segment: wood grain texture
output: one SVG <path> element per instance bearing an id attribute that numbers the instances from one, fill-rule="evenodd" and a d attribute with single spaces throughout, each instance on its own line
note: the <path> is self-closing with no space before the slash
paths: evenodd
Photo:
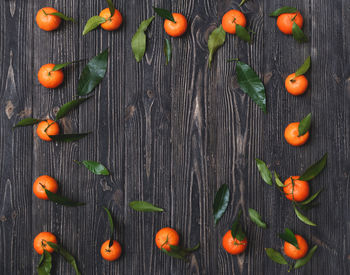
<path id="1" fill-rule="evenodd" d="M 286 227 L 305 236 L 311 245 L 317 244 L 319 248 L 311 262 L 294 274 L 350 274 L 349 190 L 350 186 L 350 64 L 349 0 L 325 0 L 289 1 L 288 5 L 297 7 L 304 15 L 304 30 L 311 41 L 301 45 L 278 31 L 274 18 L 267 17 L 269 13 L 279 7 L 286 5 L 285 1 L 250 0 L 240 9 L 246 14 L 249 28 L 253 29 L 253 43 L 248 44 L 231 35 L 227 35 L 226 42 L 216 53 L 211 70 L 207 66 L 207 42 L 210 32 L 220 24 L 223 13 L 232 8 L 238 9 L 239 0 L 114 1 L 124 18 L 122 27 L 113 33 L 98 29 L 81 36 L 86 21 L 108 5 L 104 0 L 68 1 L 3 0 L 0 4 L 0 274 L 35 274 L 39 257 L 32 248 L 32 240 L 40 231 L 52 231 L 58 238 L 60 243 L 74 255 L 83 274 L 286 274 L 286 268 L 270 261 L 265 254 L 264 247 L 281 248 L 282 243 L 276 235 Z M 93 97 L 60 121 L 61 131 L 67 133 L 93 131 L 88 137 L 73 143 L 44 143 L 30 127 L 11 130 L 12 126 L 23 117 L 53 118 L 61 105 L 71 100 L 76 93 L 78 79 L 86 62 L 105 48 L 109 48 L 108 70 L 104 80 L 93 92 Z M 330 153 L 327 169 L 312 182 L 312 192 L 325 187 L 320 199 L 320 206 L 306 213 L 319 226 L 311 229 L 296 218 L 290 205 L 277 190 L 262 183 L 255 164 L 255 157 L 261 158 L 283 178 L 300 173 L 326 152 Z M 147 51 L 140 64 L 134 60 L 130 44 L 132 36 L 142 21 L 153 15 L 152 5 L 183 13 L 189 21 L 187 34 L 180 38 L 171 38 L 173 58 L 166 67 L 163 49 L 165 34 L 161 18 L 156 17 L 147 31 Z M 225 60 L 235 57 L 251 65 L 265 83 L 267 93 L 268 111 L 267 116 L 239 89 L 235 75 L 235 64 Z M 200 242 L 202 248 L 190 256 L 188 262 L 172 259 L 157 249 L 154 243 L 155 232 L 167 225 L 179 231 L 182 246 L 191 247 Z M 51 175 L 59 181 L 59 192 L 67 197 L 86 202 L 86 207 L 68 208 L 37 199 L 32 193 L 32 182 L 42 174 Z M 230 227 L 240 208 L 244 209 L 243 221 L 249 240 L 248 250 L 241 256 L 231 256 L 222 249 L 221 238 Z M 310 111 L 313 115 L 311 138 L 305 146 L 297 148 L 287 145 L 283 137 L 284 128 L 292 121 L 298 121 Z M 79 59 L 87 60 L 64 68 L 65 82 L 58 89 L 50 90 L 40 86 L 36 74 L 42 64 L 61 63 Z M 312 59 L 312 68 L 307 74 L 310 85 L 307 94 L 294 98 L 284 90 L 284 78 L 296 70 L 309 54 Z M 50 5 L 77 19 L 77 23 L 64 22 L 56 32 L 45 32 L 37 27 L 34 18 L 39 8 Z M 117 262 L 109 263 L 102 260 L 99 253 L 100 246 L 109 236 L 108 220 L 102 206 L 107 206 L 112 212 L 116 225 L 115 233 L 123 248 L 123 255 Z M 218 224 L 214 225 L 212 207 L 215 193 L 224 182 L 230 186 L 231 198 L 228 209 Z M 100 177 L 75 164 L 72 160 L 94 160 L 103 163 L 111 172 L 111 176 Z M 146 200 L 165 209 L 165 213 L 139 213 L 130 209 L 128 203 L 133 200 Z M 73 269 L 60 256 L 54 255 L 54 274 L 73 274 Z M 268 224 L 268 229 L 262 230 L 248 219 L 248 207 L 256 209 Z"/>

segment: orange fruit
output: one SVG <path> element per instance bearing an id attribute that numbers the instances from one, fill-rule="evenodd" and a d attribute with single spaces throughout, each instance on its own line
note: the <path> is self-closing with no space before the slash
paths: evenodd
<path id="1" fill-rule="evenodd" d="M 241 241 L 233 237 L 231 233 L 231 230 L 227 231 L 222 240 L 222 245 L 225 250 L 230 254 L 235 255 L 243 253 L 246 250 L 247 246 L 248 243 L 246 238 L 243 238 L 245 239 Z"/>
<path id="2" fill-rule="evenodd" d="M 39 138 L 46 141 L 50 141 L 52 140 L 49 136 L 49 135 L 51 136 L 58 135 L 60 131 L 58 123 L 50 119 L 46 119 L 48 120 L 42 121 L 40 122 L 37 127 L 37 134 Z"/>
<path id="3" fill-rule="evenodd" d="M 178 37 L 184 34 L 187 28 L 187 21 L 185 17 L 181 14 L 179 13 L 172 13 L 174 19 L 176 23 L 173 22 L 167 19 L 165 19 L 164 24 L 164 28 L 165 30 L 168 35 L 174 37 Z"/>
<path id="4" fill-rule="evenodd" d="M 44 87 L 49 88 L 55 88 L 59 86 L 63 81 L 64 77 L 62 70 L 52 71 L 53 67 L 54 69 L 55 64 L 44 64 L 39 70 L 38 75 L 38 79 L 39 81 Z"/>
<path id="5" fill-rule="evenodd" d="M 41 175 L 43 176 L 39 176 L 35 181 L 33 185 L 33 192 L 39 199 L 48 200 L 45 190 L 46 189 L 52 192 L 52 193 L 56 193 L 58 190 L 58 186 L 57 181 L 53 178 L 49 176 L 45 175 Z"/>
<path id="6" fill-rule="evenodd" d="M 294 123 L 290 123 L 285 129 L 284 136 L 286 140 L 290 145 L 295 146 L 300 146 L 306 143 L 309 137 L 309 131 L 308 131 L 304 134 L 305 135 L 299 136 L 299 126 L 300 122 L 292 122 Z"/>
<path id="7" fill-rule="evenodd" d="M 307 78 L 303 75 L 302 75 L 295 77 L 295 73 L 288 75 L 285 81 L 285 87 L 290 94 L 297 96 L 303 94 L 307 90 L 308 86 L 308 82 Z"/>
<path id="8" fill-rule="evenodd" d="M 277 25 L 280 31 L 285 34 L 292 34 L 292 29 L 294 21 L 301 29 L 303 26 L 303 19 L 302 15 L 298 12 L 296 13 L 285 13 L 278 16 L 277 21 Z"/>
<path id="9" fill-rule="evenodd" d="M 109 247 L 109 239 L 102 244 L 100 251 L 102 258 L 108 261 L 112 261 L 116 260 L 120 257 L 122 252 L 122 248 L 119 242 L 113 240 L 113 243 L 111 247 Z"/>
<path id="10" fill-rule="evenodd" d="M 246 19 L 244 14 L 240 11 L 232 9 L 225 13 L 222 19 L 222 26 L 225 32 L 232 34 L 235 34 L 236 32 L 236 24 L 238 24 L 243 27 L 247 26 L 246 25 Z"/>
<path id="11" fill-rule="evenodd" d="M 37 12 L 36 19 L 37 25 L 38 25 L 40 29 L 42 29 L 46 31 L 52 31 L 58 28 L 61 22 L 61 18 L 55 15 L 50 15 L 50 13 L 55 13 L 59 12 L 55 9 L 51 7 L 44 7 Z"/>
<path id="12" fill-rule="evenodd" d="M 286 198 L 292 201 L 301 202 L 308 198 L 310 191 L 309 184 L 307 181 L 303 181 L 299 180 L 299 176 L 293 176 L 293 184 L 290 176 L 286 181 L 285 179 L 283 190 L 285 194 Z"/>
<path id="13" fill-rule="evenodd" d="M 308 245 L 305 239 L 301 236 L 296 234 L 295 236 L 299 247 L 299 249 L 297 248 L 293 245 L 287 242 L 284 243 L 284 253 L 289 257 L 296 260 L 305 257 L 308 251 Z"/>
<path id="14" fill-rule="evenodd" d="M 35 238 L 33 242 L 33 246 L 37 253 L 41 255 L 44 251 L 44 248 L 47 252 L 51 253 L 55 250 L 45 242 L 47 242 L 48 241 L 57 244 L 57 241 L 56 236 L 49 232 L 40 232 Z"/>
<path id="15" fill-rule="evenodd" d="M 169 245 L 177 246 L 179 243 L 179 236 L 177 232 L 173 229 L 168 227 L 167 227 L 160 229 L 157 233 L 155 239 L 156 244 L 159 249 L 163 248 L 170 252 L 171 248 Z"/>
<path id="16" fill-rule="evenodd" d="M 121 13 L 116 9 L 114 14 L 111 18 L 111 14 L 109 8 L 105 8 L 100 12 L 99 16 L 102 17 L 107 20 L 106 22 L 101 24 L 100 26 L 104 29 L 108 31 L 110 31 L 118 29 L 122 23 L 123 20 L 122 17 Z"/>

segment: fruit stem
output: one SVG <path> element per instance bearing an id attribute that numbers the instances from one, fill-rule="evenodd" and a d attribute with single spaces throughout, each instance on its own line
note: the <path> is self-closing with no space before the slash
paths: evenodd
<path id="1" fill-rule="evenodd" d="M 42 10 L 45 16 L 47 16 L 48 15 L 43 8 Z"/>

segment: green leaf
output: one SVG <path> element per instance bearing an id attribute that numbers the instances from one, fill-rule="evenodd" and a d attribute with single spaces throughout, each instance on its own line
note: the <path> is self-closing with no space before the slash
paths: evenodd
<path id="1" fill-rule="evenodd" d="M 242 228 L 241 224 L 239 224 L 238 231 L 235 237 L 237 240 L 242 241 L 246 238 L 246 236 Z"/>
<path id="2" fill-rule="evenodd" d="M 111 0 L 107 0 L 108 5 L 111 15 L 112 18 L 115 12 L 115 7 L 112 1 Z"/>
<path id="3" fill-rule="evenodd" d="M 256 73 L 253 70 L 249 65 L 244 63 L 240 61 L 237 61 L 236 69 L 236 73 L 238 81 L 238 83 L 241 89 L 250 96 L 255 103 L 266 113 L 266 102 L 265 89 L 263 84 Z"/>
<path id="4" fill-rule="evenodd" d="M 153 7 L 153 8 L 157 15 L 158 15 L 164 19 L 167 19 L 175 23 L 176 23 L 172 14 L 169 10 Z"/>
<path id="5" fill-rule="evenodd" d="M 149 212 L 161 212 L 165 211 L 163 209 L 153 205 L 153 204 L 150 203 L 145 201 L 133 201 L 129 203 L 129 205 L 132 209 L 136 211 Z"/>
<path id="6" fill-rule="evenodd" d="M 90 60 L 86 66 L 85 66 L 78 82 L 78 94 L 79 96 L 83 96 L 88 94 L 101 82 L 105 75 L 107 69 L 108 59 L 108 48 Z"/>
<path id="7" fill-rule="evenodd" d="M 47 241 L 48 244 L 58 253 L 65 258 L 66 261 L 72 265 L 75 271 L 76 275 L 81 275 L 81 274 L 78 269 L 75 259 L 70 253 L 61 246 L 57 244 Z"/>
<path id="8" fill-rule="evenodd" d="M 14 126 L 12 127 L 14 128 L 27 126 L 31 126 L 36 124 L 42 121 L 43 120 L 32 118 L 25 118 L 20 121 Z"/>
<path id="9" fill-rule="evenodd" d="M 312 179 L 322 172 L 327 162 L 327 158 L 328 154 L 326 153 L 321 159 L 307 169 L 302 175 L 299 179 L 299 180 L 308 181 Z"/>
<path id="10" fill-rule="evenodd" d="M 60 64 L 56 64 L 52 70 L 51 71 L 51 72 L 55 71 L 60 70 L 71 64 L 77 63 L 83 60 L 76 60 L 78 61 L 73 61 L 65 63 Z"/>
<path id="11" fill-rule="evenodd" d="M 311 120 L 312 116 L 310 112 L 306 117 L 301 120 L 298 128 L 298 137 L 305 135 L 309 130 L 311 126 Z"/>
<path id="12" fill-rule="evenodd" d="M 216 193 L 213 205 L 213 209 L 214 221 L 216 225 L 222 216 L 226 210 L 229 202 L 230 196 L 230 192 L 227 184 L 223 184 Z"/>
<path id="13" fill-rule="evenodd" d="M 213 30 L 210 35 L 208 41 L 209 56 L 208 63 L 209 67 L 211 67 L 211 63 L 213 58 L 214 53 L 218 50 L 217 49 L 223 45 L 225 41 L 226 37 L 226 33 L 223 29 L 221 24 L 220 26 Z"/>
<path id="14" fill-rule="evenodd" d="M 166 59 L 166 64 L 167 66 L 170 61 L 172 56 L 172 50 L 170 41 L 166 38 L 165 37 L 164 50 L 164 51 Z"/>
<path id="15" fill-rule="evenodd" d="M 311 248 L 309 252 L 304 258 L 300 259 L 299 259 L 295 262 L 294 269 L 300 268 L 301 267 L 308 263 L 317 249 L 318 248 L 316 244 L 315 246 Z"/>
<path id="16" fill-rule="evenodd" d="M 287 6 L 280 8 L 271 13 L 270 14 L 269 16 L 273 17 L 277 17 L 282 14 L 287 13 L 293 13 L 297 12 L 297 9 L 293 7 L 290 7 Z"/>
<path id="17" fill-rule="evenodd" d="M 311 65 L 311 56 L 309 56 L 304 62 L 302 66 L 299 68 L 298 69 L 295 73 L 295 77 L 302 75 L 304 75 L 309 69 Z"/>
<path id="18" fill-rule="evenodd" d="M 179 246 L 169 245 L 170 249 L 170 251 L 165 250 L 167 249 L 162 248 L 161 250 L 168 255 L 177 259 L 180 259 L 185 260 L 187 255 L 188 255 L 192 252 L 199 249 L 200 245 L 200 243 L 198 243 L 195 247 L 191 248 L 183 248 Z"/>
<path id="19" fill-rule="evenodd" d="M 236 33 L 238 37 L 242 40 L 247 41 L 245 42 L 250 42 L 251 40 L 250 34 L 249 33 L 245 28 L 238 24 L 236 24 Z"/>
<path id="20" fill-rule="evenodd" d="M 240 7 L 248 0 L 242 0 L 239 5 L 239 7 Z"/>
<path id="21" fill-rule="evenodd" d="M 38 275 L 50 275 L 51 270 L 52 266 L 52 258 L 51 254 L 44 249 L 44 252 L 41 257 L 38 267 L 37 266 Z"/>
<path id="22" fill-rule="evenodd" d="M 67 16 L 60 12 L 55 12 L 53 13 L 49 13 L 46 15 L 53 15 L 57 16 L 66 21 L 76 22 L 75 21 L 75 19 L 71 17 L 67 17 Z"/>
<path id="23" fill-rule="evenodd" d="M 292 31 L 293 37 L 296 41 L 300 43 L 307 42 L 308 40 L 308 39 L 304 33 L 300 28 L 295 22 L 293 22 Z"/>
<path id="24" fill-rule="evenodd" d="M 236 238 L 240 228 L 240 220 L 242 212 L 242 210 L 240 209 L 235 219 L 234 220 L 234 221 L 231 228 L 231 234 L 233 238 Z"/>
<path id="25" fill-rule="evenodd" d="M 105 207 L 103 207 L 106 212 L 107 212 L 110 228 L 110 237 L 109 246 L 110 248 L 113 244 L 113 238 L 114 228 L 114 224 L 112 216 L 109 210 Z"/>
<path id="26" fill-rule="evenodd" d="M 311 226 L 318 226 L 315 223 L 310 220 L 305 216 L 302 214 L 301 213 L 296 207 L 294 204 L 294 208 L 296 215 L 299 219 L 300 220 L 304 223 Z"/>
<path id="27" fill-rule="evenodd" d="M 85 205 L 85 203 L 74 201 L 65 197 L 61 196 L 50 191 L 46 189 L 45 188 L 45 192 L 48 197 L 49 200 L 58 204 L 66 206 L 73 207 Z"/>
<path id="28" fill-rule="evenodd" d="M 69 134 L 53 135 L 49 135 L 49 136 L 53 141 L 60 142 L 72 142 L 77 141 L 87 136 L 90 133 L 80 133 L 78 134 Z"/>
<path id="29" fill-rule="evenodd" d="M 298 249 L 300 249 L 296 238 L 294 233 L 288 228 L 285 228 L 283 233 L 280 233 L 279 236 L 281 239 L 291 244 L 297 248 Z"/>
<path id="30" fill-rule="evenodd" d="M 69 112 L 77 107 L 91 97 L 86 97 L 88 98 L 82 98 L 76 99 L 66 103 L 60 107 L 60 108 L 56 115 L 55 121 L 56 121 L 66 116 Z"/>
<path id="31" fill-rule="evenodd" d="M 286 185 L 283 184 L 278 175 L 274 170 L 274 176 L 276 185 L 281 188 L 285 187 Z"/>
<path id="32" fill-rule="evenodd" d="M 248 209 L 250 218 L 254 223 L 260 227 L 265 228 L 267 227 L 266 223 L 262 221 L 262 219 L 259 213 L 255 210 L 251 208 Z"/>
<path id="33" fill-rule="evenodd" d="M 310 203 L 316 199 L 319 194 L 324 190 L 322 189 L 320 190 L 314 194 L 306 200 L 299 203 L 297 204 L 302 205 L 304 206 L 305 205 L 311 204 Z"/>
<path id="34" fill-rule="evenodd" d="M 256 163 L 261 176 L 265 183 L 272 185 L 272 176 L 270 171 L 264 161 L 261 160 L 256 158 Z"/>
<path id="35" fill-rule="evenodd" d="M 89 32 L 95 29 L 100 25 L 106 22 L 106 19 L 102 17 L 98 16 L 92 16 L 87 22 L 85 26 L 83 31 L 83 35 L 85 35 Z"/>
<path id="36" fill-rule="evenodd" d="M 110 175 L 110 174 L 107 168 L 103 165 L 98 162 L 85 160 L 80 162 L 79 161 L 75 161 L 78 165 L 83 164 L 88 170 L 97 175 Z"/>
<path id="37" fill-rule="evenodd" d="M 282 255 L 281 253 L 271 248 L 265 248 L 265 251 L 268 257 L 275 262 L 282 265 L 288 265 L 288 263 Z"/>
<path id="38" fill-rule="evenodd" d="M 134 54 L 134 56 L 137 62 L 140 62 L 142 59 L 146 50 L 146 37 L 145 32 L 150 24 L 156 16 L 153 16 L 148 19 L 143 21 L 142 21 L 138 29 L 134 35 L 131 42 L 132 50 Z"/>

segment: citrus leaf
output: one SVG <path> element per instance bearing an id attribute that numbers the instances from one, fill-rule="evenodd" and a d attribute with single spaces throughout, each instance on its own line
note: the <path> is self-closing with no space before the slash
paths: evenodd
<path id="1" fill-rule="evenodd" d="M 111 0 L 107 0 L 108 5 L 111 15 L 112 18 L 115 12 L 115 7 L 112 1 Z"/>
<path id="2" fill-rule="evenodd" d="M 132 209 L 136 211 L 147 212 L 161 212 L 165 211 L 163 209 L 153 205 L 153 204 L 150 203 L 145 201 L 133 201 L 129 203 L 129 205 Z"/>
<path id="3" fill-rule="evenodd" d="M 210 35 L 208 41 L 208 45 L 209 53 L 208 64 L 210 68 L 213 57 L 214 53 L 218 50 L 217 49 L 223 45 L 225 41 L 226 37 L 226 33 L 223 29 L 221 24 L 220 26 L 213 30 Z"/>
<path id="4" fill-rule="evenodd" d="M 43 120 L 32 118 L 25 118 L 20 121 L 14 126 L 12 127 L 14 128 L 27 126 L 31 126 L 36 124 L 42 121 Z"/>
<path id="5" fill-rule="evenodd" d="M 288 265 L 288 263 L 282 255 L 281 253 L 271 248 L 265 248 L 265 251 L 268 257 L 275 262 L 282 265 Z"/>
<path id="6" fill-rule="evenodd" d="M 169 244 L 170 249 L 168 252 L 166 249 L 162 248 L 161 250 L 168 255 L 177 259 L 180 259 L 185 260 L 187 255 L 188 255 L 192 252 L 199 249 L 200 245 L 200 243 L 198 243 L 195 247 L 191 248 L 185 248 L 178 246 L 171 245 Z"/>
<path id="7" fill-rule="evenodd" d="M 167 66 L 170 61 L 172 56 L 172 50 L 170 41 L 166 38 L 165 37 L 164 50 L 164 51 L 166 59 L 166 64 Z"/>
<path id="8" fill-rule="evenodd" d="M 300 43 L 307 42 L 308 40 L 308 39 L 304 33 L 300 28 L 295 22 L 293 22 L 292 31 L 293 37 L 296 41 Z"/>
<path id="9" fill-rule="evenodd" d="M 50 273 L 52 266 L 52 258 L 51 254 L 44 249 L 44 252 L 41 257 L 38 267 L 37 266 L 38 275 L 50 275 Z"/>
<path id="10" fill-rule="evenodd" d="M 78 82 L 78 94 L 79 96 L 83 96 L 88 94 L 101 82 L 105 75 L 107 69 L 108 59 L 108 48 L 96 56 L 92 58 L 84 68 Z"/>
<path id="11" fill-rule="evenodd" d="M 300 249 L 296 238 L 294 233 L 288 228 L 285 228 L 283 233 L 280 233 L 279 236 L 281 239 L 291 244 L 297 248 L 298 249 Z"/>
<path id="12" fill-rule="evenodd" d="M 298 128 L 298 137 L 305 135 L 309 130 L 311 126 L 311 121 L 312 115 L 310 112 L 308 115 L 301 120 L 299 125 Z"/>
<path id="13" fill-rule="evenodd" d="M 295 77 L 302 75 L 304 75 L 309 69 L 311 65 L 311 56 L 309 56 L 304 62 L 302 66 L 299 68 L 298 69 L 295 73 Z"/>
<path id="14" fill-rule="evenodd" d="M 311 226 L 318 226 L 315 223 L 310 220 L 305 216 L 294 206 L 294 208 L 296 215 L 299 219 L 300 220 L 304 223 Z"/>
<path id="15" fill-rule="evenodd" d="M 283 184 L 278 175 L 274 170 L 274 176 L 276 185 L 281 188 L 285 187 L 286 185 Z"/>
<path id="16" fill-rule="evenodd" d="M 105 207 L 103 207 L 106 212 L 107 213 L 110 227 L 110 235 L 109 246 L 110 248 L 113 244 L 113 238 L 114 228 L 114 224 L 112 216 L 109 210 Z"/>
<path id="17" fill-rule="evenodd" d="M 52 70 L 51 69 L 51 73 L 53 71 L 57 71 L 62 69 L 71 64 L 77 63 L 83 60 L 76 60 L 78 61 L 74 61 L 58 64 L 56 64 Z"/>
<path id="18" fill-rule="evenodd" d="M 260 214 L 255 210 L 251 208 L 248 209 L 250 218 L 254 223 L 260 227 L 265 228 L 267 227 L 266 223 L 262 221 Z"/>
<path id="19" fill-rule="evenodd" d="M 237 61 L 236 70 L 236 72 L 238 83 L 241 89 L 250 96 L 255 103 L 266 113 L 266 100 L 265 89 L 263 84 L 256 73 L 254 71 L 249 65 L 244 63 L 240 61 Z"/>
<path id="20" fill-rule="evenodd" d="M 239 5 L 239 7 L 240 7 L 248 0 L 242 0 Z"/>
<path id="21" fill-rule="evenodd" d="M 182 248 L 187 252 L 193 252 L 199 249 L 200 247 L 200 243 L 198 243 L 198 244 L 191 248 Z"/>
<path id="22" fill-rule="evenodd" d="M 242 241 L 246 238 L 246 236 L 242 228 L 241 224 L 239 224 L 238 231 L 235 237 L 237 240 Z"/>
<path id="23" fill-rule="evenodd" d="M 242 40 L 247 41 L 245 42 L 250 42 L 251 40 L 251 38 L 249 32 L 246 30 L 247 29 L 238 24 L 236 24 L 236 33 L 238 37 Z"/>
<path id="24" fill-rule="evenodd" d="M 66 21 L 68 21 L 75 22 L 75 19 L 71 17 L 67 17 L 67 16 L 60 12 L 54 12 L 52 13 L 47 13 L 47 15 L 53 15 L 57 16 Z"/>
<path id="25" fill-rule="evenodd" d="M 293 7 L 290 7 L 287 6 L 280 8 L 271 13 L 270 14 L 269 16 L 273 17 L 277 17 L 282 14 L 287 13 L 293 13 L 297 12 L 297 9 Z"/>
<path id="26" fill-rule="evenodd" d="M 85 26 L 83 31 L 83 35 L 85 35 L 89 32 L 95 29 L 101 24 L 106 22 L 106 19 L 102 17 L 98 16 L 92 16 L 87 22 Z"/>
<path id="27" fill-rule="evenodd" d="M 49 200 L 58 204 L 66 206 L 73 207 L 85 205 L 85 203 L 74 201 L 65 197 L 61 196 L 50 191 L 46 189 L 45 188 L 45 192 Z"/>
<path id="28" fill-rule="evenodd" d="M 66 103 L 60 107 L 60 108 L 56 115 L 55 121 L 56 121 L 64 117 L 72 110 L 77 107 L 91 97 L 87 97 L 89 98 L 84 98 L 76 99 Z"/>
<path id="29" fill-rule="evenodd" d="M 49 245 L 51 247 L 58 253 L 65 258 L 66 261 L 72 265 L 75 271 L 76 275 L 81 275 L 81 274 L 78 269 L 75 259 L 70 253 L 61 246 L 57 244 L 47 241 L 47 242 Z"/>
<path id="30" fill-rule="evenodd" d="M 265 183 L 272 185 L 272 176 L 270 171 L 264 161 L 261 160 L 256 158 L 256 163 L 261 176 Z"/>
<path id="31" fill-rule="evenodd" d="M 313 246 L 305 257 L 301 259 L 299 259 L 295 262 L 294 269 L 300 268 L 301 267 L 308 263 L 317 249 L 319 247 L 316 245 L 314 246 Z"/>
<path id="32" fill-rule="evenodd" d="M 146 37 L 145 32 L 150 24 L 156 16 L 153 16 L 148 19 L 143 21 L 142 21 L 138 29 L 132 38 L 131 44 L 133 53 L 135 58 L 137 62 L 140 62 L 142 59 L 146 50 Z"/>
<path id="33" fill-rule="evenodd" d="M 324 168 L 327 162 L 327 158 L 328 154 L 326 153 L 321 159 L 311 166 L 300 176 L 299 180 L 308 181 L 312 179 L 318 175 Z"/>
<path id="34" fill-rule="evenodd" d="M 93 161 L 91 161 L 85 160 L 80 162 L 78 161 L 74 161 L 78 164 L 83 164 L 88 170 L 97 175 L 110 175 L 110 174 L 107 168 L 103 165 L 97 162 Z"/>
<path id="35" fill-rule="evenodd" d="M 237 238 L 236 237 L 239 231 L 240 224 L 240 220 L 242 212 L 242 210 L 240 209 L 235 219 L 234 220 L 234 221 L 231 228 L 231 234 L 233 238 Z"/>
<path id="36" fill-rule="evenodd" d="M 213 205 L 213 209 L 214 221 L 216 225 L 222 216 L 226 210 L 229 202 L 230 196 L 230 192 L 227 184 L 223 184 L 216 193 Z"/>
<path id="37" fill-rule="evenodd" d="M 69 134 L 53 135 L 49 135 L 49 136 L 53 141 L 60 142 L 72 142 L 77 141 L 87 136 L 90 133 L 80 133 L 78 134 Z"/>
<path id="38" fill-rule="evenodd" d="M 307 205 L 316 199 L 319 194 L 324 190 L 322 189 L 320 190 L 314 194 L 306 200 L 297 204 L 301 205 Z"/>
<path id="39" fill-rule="evenodd" d="M 169 10 L 153 7 L 153 8 L 157 15 L 158 15 L 164 19 L 167 19 L 175 23 L 176 23 L 172 14 Z"/>

